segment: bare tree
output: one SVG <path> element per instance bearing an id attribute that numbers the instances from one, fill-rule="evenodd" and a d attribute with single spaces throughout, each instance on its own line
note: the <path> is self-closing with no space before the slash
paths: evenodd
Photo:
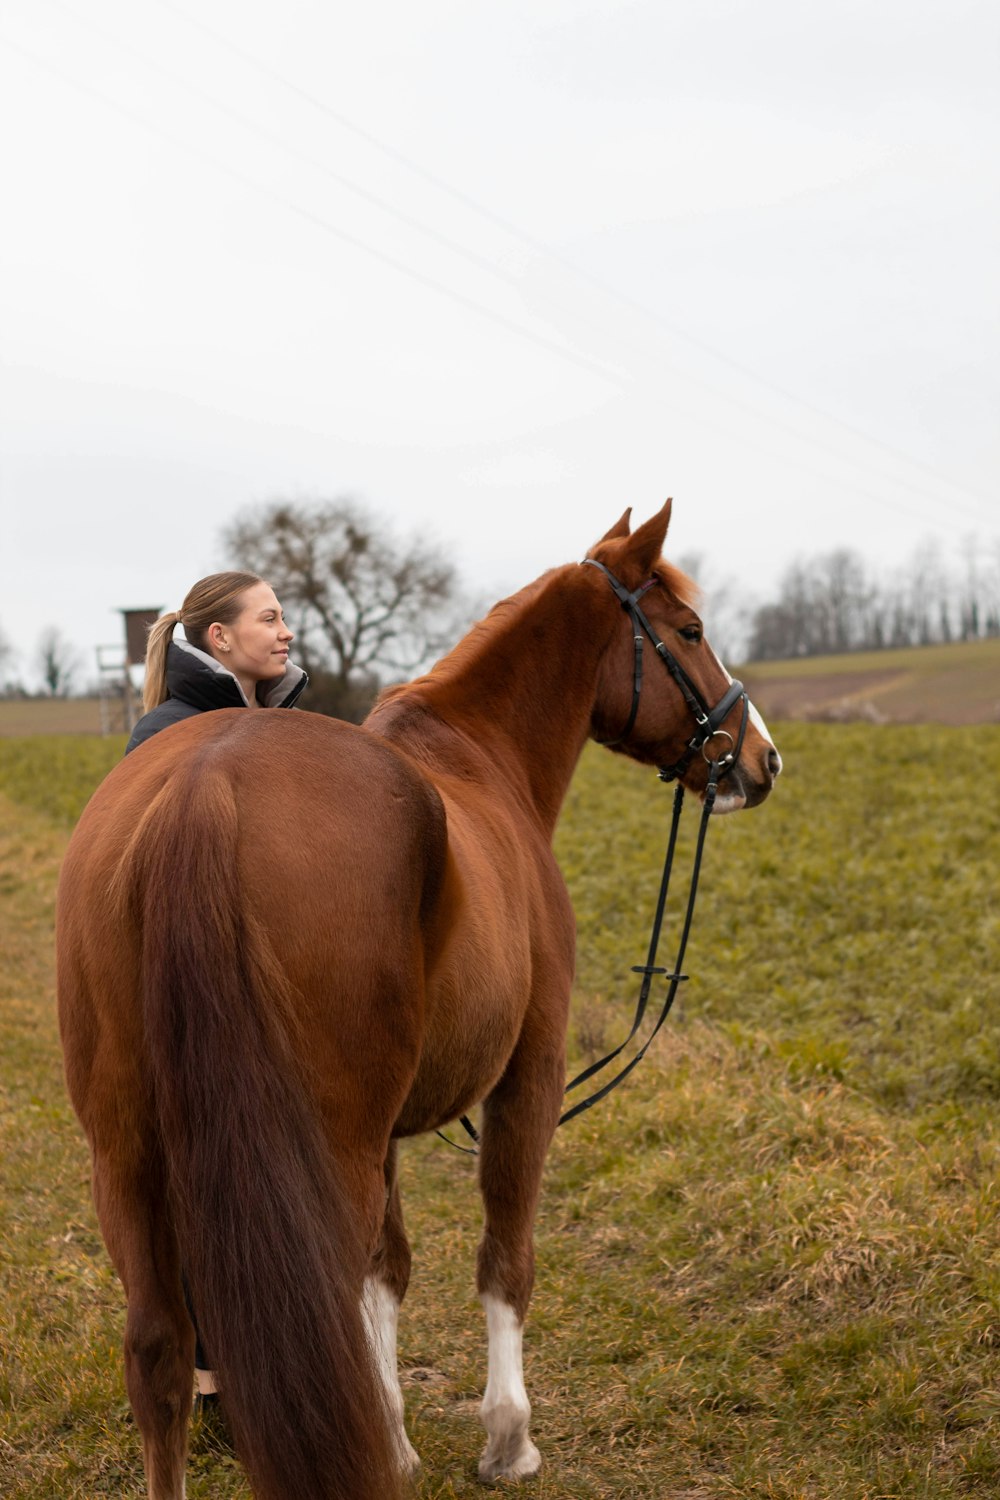
<path id="1" fill-rule="evenodd" d="M 752 619 L 749 649 L 751 660 L 888 647 L 906 647 L 1000 633 L 1000 540 L 990 549 L 973 536 L 964 539 L 959 553 L 965 568 L 951 568 L 938 543 L 929 539 L 918 544 L 907 562 L 887 573 L 872 575 L 858 554 L 844 549 L 793 564 L 780 581 L 777 597 L 758 608 Z"/>
<path id="2" fill-rule="evenodd" d="M 780 582 L 777 599 L 765 603 L 756 610 L 753 616 L 748 650 L 751 659 L 758 660 L 811 654 L 818 649 L 816 623 L 814 617 L 814 587 L 809 566 L 800 560 L 787 568 Z"/>
<path id="3" fill-rule="evenodd" d="M 879 589 L 868 577 L 863 560 L 849 549 L 840 549 L 810 560 L 798 560 L 786 570 L 779 585 L 778 598 L 758 609 L 753 617 L 749 652 L 753 659 L 844 652 L 872 643 L 881 627 L 877 625 Z"/>
<path id="4" fill-rule="evenodd" d="M 381 681 L 409 676 L 456 638 L 459 603 L 455 569 L 438 549 L 416 538 L 402 543 L 387 526 L 354 501 L 339 500 L 311 503 L 277 501 L 238 518 L 223 534 L 223 543 L 236 564 L 264 576 L 273 585 L 297 638 L 292 651 L 315 679 L 311 703 L 352 718 L 361 717 Z M 319 701 L 324 686 L 329 703 Z"/>
<path id="5" fill-rule="evenodd" d="M 1000 538 L 996 538 L 986 556 L 985 591 L 985 634 L 994 637 L 1000 636 Z"/>
<path id="6" fill-rule="evenodd" d="M 877 590 L 869 581 L 863 559 L 856 553 L 842 548 L 825 555 L 817 560 L 813 567 L 817 605 L 822 618 L 821 649 L 839 652 L 854 649 L 866 643 L 870 633 L 870 617 Z"/>
<path id="7" fill-rule="evenodd" d="M 67 696 L 80 666 L 79 654 L 57 628 L 50 626 L 44 629 L 39 638 L 36 658 L 44 683 L 51 696 Z"/>

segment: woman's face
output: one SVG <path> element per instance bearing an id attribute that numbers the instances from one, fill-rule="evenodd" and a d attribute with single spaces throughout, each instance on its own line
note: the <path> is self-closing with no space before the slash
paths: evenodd
<path id="1" fill-rule="evenodd" d="M 236 620 L 226 625 L 213 623 L 209 628 L 208 639 L 212 654 L 242 681 L 255 683 L 279 678 L 284 673 L 293 634 L 284 622 L 281 607 L 269 585 L 262 582 L 249 587 L 241 597 L 243 607 Z"/>

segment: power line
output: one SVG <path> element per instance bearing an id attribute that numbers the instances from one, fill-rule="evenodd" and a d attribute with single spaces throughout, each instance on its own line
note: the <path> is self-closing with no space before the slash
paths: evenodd
<path id="1" fill-rule="evenodd" d="M 57 66 L 42 58 L 0 33 L 0 41 L 35 66 L 173 146 L 264 197 L 393 270 L 520 337 L 624 391 L 635 390 L 636 379 L 527 328 L 503 314 L 486 307 L 417 270 L 298 203 L 186 141 Z M 830 478 L 743 435 L 736 437 L 700 414 L 672 405 L 670 414 L 686 418 L 789 467 L 826 483 Z M 939 529 L 944 529 L 939 518 L 927 516 L 853 482 L 852 492 Z"/>
<path id="2" fill-rule="evenodd" d="M 76 11 L 63 0 L 49 0 L 51 4 L 131 58 L 152 69 L 208 106 L 309 167 L 389 216 L 504 283 L 518 289 L 521 281 L 495 262 L 469 249 L 412 216 L 316 157 L 303 151 L 247 114 L 232 107 L 184 77 Z M 687 371 L 677 371 L 688 384 L 696 386 L 747 415 L 767 421 L 773 428 L 834 457 L 914 494 L 937 500 L 939 495 L 910 480 L 872 466 L 870 462 L 849 455 L 842 446 L 785 421 L 726 392 Z M 241 58 L 247 59 L 296 93 L 303 93 L 298 87 L 236 45 L 228 43 L 219 33 L 166 0 L 158 0 L 164 9 L 185 19 Z M 536 240 L 526 236 L 459 193 L 466 201 L 524 240 L 539 254 L 554 259 L 574 272 L 578 269 Z M 360 129 L 311 95 L 302 94 L 307 100 L 356 132 Z M 399 159 L 410 169 L 426 175 L 423 170 L 390 148 L 376 142 L 380 149 Z M 616 294 L 618 300 L 649 317 L 653 315 L 632 299 Z M 952 499 L 951 504 L 972 513 Z M 366 140 L 375 140 L 366 132 L 361 132 Z M 880 504 L 880 497 L 870 495 Z"/>
<path id="3" fill-rule="evenodd" d="M 202 102 L 353 194 L 408 227 L 415 230 L 478 268 L 516 288 L 520 280 L 493 261 L 462 245 L 400 209 L 379 195 L 330 166 L 327 162 L 305 152 L 250 116 L 211 94 L 161 62 L 138 49 L 61 0 L 47 0 L 50 4 L 118 49 L 187 91 Z"/>
<path id="4" fill-rule="evenodd" d="M 238 169 L 222 161 L 119 102 L 0 33 L 0 42 L 43 71 L 96 100 L 102 105 L 144 129 L 159 136 L 169 144 L 256 192 L 399 273 L 488 320 L 623 390 L 631 389 L 635 381 L 612 367 L 521 325 L 504 314 L 485 306 L 445 285 L 271 188 Z"/>
<path id="5" fill-rule="evenodd" d="M 967 496 L 978 506 L 992 507 L 991 500 L 940 473 L 931 465 L 919 460 L 788 390 L 674 324 L 654 310 L 590 272 L 477 199 L 419 163 L 304 88 L 253 53 L 171 0 L 155 0 L 156 4 L 212 38 L 218 44 L 388 158 L 458 202 L 539 255 L 551 260 L 611 299 L 660 325 L 664 330 L 770 392 L 890 455 L 895 460 L 925 472 L 940 485 Z M 935 492 L 876 470 L 879 476 L 935 499 L 941 498 Z M 817 438 L 818 446 L 830 447 Z M 952 497 L 948 502 L 954 507 L 957 503 Z M 976 520 L 984 518 L 976 511 Z"/>

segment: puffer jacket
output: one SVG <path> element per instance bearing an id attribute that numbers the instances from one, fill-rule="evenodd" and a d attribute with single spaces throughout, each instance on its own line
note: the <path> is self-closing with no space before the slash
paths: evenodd
<path id="1" fill-rule="evenodd" d="M 235 675 L 212 656 L 184 641 L 171 641 L 168 647 L 166 677 L 169 697 L 138 720 L 127 745 L 126 754 L 164 728 L 200 713 L 222 708 L 249 707 L 242 687 Z M 291 708 L 308 684 L 308 677 L 304 670 L 288 660 L 283 676 L 267 684 L 259 701 L 267 708 Z"/>

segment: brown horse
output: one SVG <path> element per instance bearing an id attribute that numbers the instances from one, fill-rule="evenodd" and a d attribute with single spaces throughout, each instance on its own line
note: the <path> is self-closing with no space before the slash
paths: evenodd
<path id="1" fill-rule="evenodd" d="M 760 719 L 746 716 L 702 634 L 689 581 L 661 558 L 670 504 L 631 534 L 628 511 L 590 553 L 602 566 L 559 567 L 498 606 L 426 676 L 385 695 L 362 729 L 306 713 L 215 711 L 181 723 L 150 740 L 114 770 L 88 804 L 65 857 L 58 906 L 59 1004 L 69 1090 L 90 1142 L 97 1215 L 126 1293 L 125 1380 L 142 1439 L 150 1500 L 182 1498 L 195 1340 L 181 1273 L 215 1365 L 237 1448 L 261 1500 L 390 1500 L 416 1458 L 406 1436 L 395 1358 L 396 1319 L 410 1268 L 396 1179 L 396 1140 L 438 1127 L 483 1103 L 479 1180 L 486 1213 L 476 1275 L 489 1329 L 483 1479 L 528 1477 L 538 1468 L 521 1368 L 521 1334 L 533 1280 L 532 1229 L 543 1165 L 563 1099 L 565 1031 L 574 961 L 574 915 L 550 846 L 561 803 L 588 735 L 652 765 L 682 761 L 685 785 L 704 790 L 706 759 L 684 754 L 692 736 L 691 692 L 649 660 L 636 702 L 634 629 L 608 581 L 635 595 L 695 695 L 726 708 L 719 739 L 741 749 L 719 793 L 719 810 L 760 803 L 781 766 Z"/>

